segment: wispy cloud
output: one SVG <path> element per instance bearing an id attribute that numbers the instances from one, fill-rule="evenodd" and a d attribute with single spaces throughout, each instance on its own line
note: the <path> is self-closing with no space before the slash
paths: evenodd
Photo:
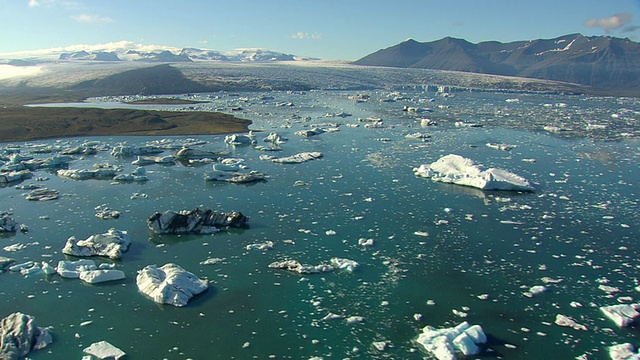
<path id="1" fill-rule="evenodd" d="M 81 14 L 77 15 L 71 16 L 72 19 L 78 22 L 85 23 L 108 23 L 113 22 L 113 19 L 96 15 L 88 14 Z"/>
<path id="2" fill-rule="evenodd" d="M 627 23 L 631 22 L 632 16 L 630 13 L 618 13 L 609 17 L 597 18 L 592 18 L 584 21 L 583 25 L 589 27 L 596 27 L 601 28 L 607 32 L 610 32 L 618 29 Z"/>
<path id="3" fill-rule="evenodd" d="M 42 6 L 47 7 L 52 7 L 58 5 L 67 8 L 77 8 L 82 5 L 76 1 L 72 0 L 28 0 L 28 6 L 33 8 Z"/>
<path id="4" fill-rule="evenodd" d="M 31 7 L 48 6 L 52 6 L 55 4 L 55 0 L 28 0 L 28 6 Z"/>
<path id="5" fill-rule="evenodd" d="M 293 39 L 301 40 L 306 39 L 319 39 L 321 38 L 321 34 L 317 33 L 310 33 L 312 34 L 305 32 L 298 32 L 296 33 L 291 35 L 290 37 Z"/>

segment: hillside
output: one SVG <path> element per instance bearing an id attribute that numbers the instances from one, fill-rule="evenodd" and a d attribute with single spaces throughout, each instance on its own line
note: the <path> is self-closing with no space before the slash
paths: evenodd
<path id="1" fill-rule="evenodd" d="M 572 34 L 552 39 L 542 39 L 504 43 L 493 41 L 474 44 L 462 39 L 448 37 L 436 41 L 423 43 L 410 39 L 391 47 L 377 51 L 354 62 L 355 65 L 429 69 L 468 72 L 552 80 L 586 85 L 620 95 L 640 96 L 640 44 L 630 40 L 606 36 L 587 37 L 579 34 Z"/>

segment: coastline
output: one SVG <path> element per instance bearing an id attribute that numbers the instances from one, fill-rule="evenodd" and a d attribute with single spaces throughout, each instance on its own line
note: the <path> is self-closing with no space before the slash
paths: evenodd
<path id="1" fill-rule="evenodd" d="M 162 136 L 183 135 L 213 135 L 248 131 L 251 121 L 237 118 L 231 115 L 214 112 L 181 112 L 146 110 L 88 108 L 44 108 L 20 106 L 8 106 L 0 109 L 0 142 L 24 141 L 84 136 L 131 135 L 135 136 L 152 135 Z"/>

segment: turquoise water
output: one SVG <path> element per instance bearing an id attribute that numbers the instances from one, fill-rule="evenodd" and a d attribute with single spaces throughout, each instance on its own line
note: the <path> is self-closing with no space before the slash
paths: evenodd
<path id="1" fill-rule="evenodd" d="M 407 100 L 381 102 L 387 92 L 369 92 L 371 100 L 360 104 L 347 99 L 354 92 L 267 93 L 193 95 L 211 102 L 200 106 L 222 110 L 241 105 L 243 110 L 233 114 L 253 120 L 258 142 L 272 130 L 290 139 L 276 156 L 286 156 L 305 151 L 321 151 L 325 157 L 304 164 L 284 165 L 258 160 L 262 153 L 251 147 L 225 146 L 222 136 L 191 136 L 208 142 L 198 148 L 229 152 L 229 157 L 243 157 L 250 169 L 268 173 L 269 181 L 250 185 L 205 182 L 204 175 L 212 166 L 146 166 L 149 181 L 141 184 L 112 184 L 107 180 L 72 181 L 41 170 L 34 175 L 49 177 L 47 181 L 26 180 L 60 191 L 60 199 L 47 202 L 29 202 L 12 186 L 0 188 L 0 209 L 12 211 L 14 220 L 29 226 L 29 233 L 0 237 L 2 247 L 18 242 L 29 245 L 22 251 L 1 254 L 19 261 L 34 260 L 55 263 L 68 257 L 60 252 L 68 236 L 85 238 L 113 227 L 128 231 L 134 244 L 115 266 L 127 273 L 127 280 L 96 285 L 41 275 L 0 274 L 0 308 L 3 316 L 16 310 L 35 316 L 39 326 L 53 326 L 54 343 L 29 355 L 34 359 L 82 358 L 82 349 L 103 339 L 127 352 L 129 359 L 330 358 L 423 358 L 427 355 L 412 342 L 424 326 L 452 326 L 464 321 L 481 325 L 491 340 L 478 358 L 530 359 L 573 358 L 586 354 L 589 359 L 607 359 L 606 346 L 627 341 L 640 347 L 638 328 L 620 329 L 602 315 L 598 307 L 638 298 L 638 178 L 638 102 L 630 99 L 519 95 L 520 102 L 505 102 L 514 94 L 460 93 L 446 99 L 431 93 L 407 91 Z M 504 168 L 530 179 L 537 191 L 526 194 L 489 192 L 433 182 L 413 175 L 412 168 L 452 152 L 486 165 Z M 136 290 L 135 272 L 150 264 L 162 265 L 172 261 L 211 283 L 210 289 L 183 308 L 157 305 Z M 190 209 L 197 207 L 240 212 L 250 217 L 250 227 L 201 236 L 156 236 L 147 229 L 146 219 L 156 211 Z M 334 256 L 358 261 L 361 267 L 352 273 L 342 271 L 304 276 L 267 268 L 270 262 L 292 258 L 311 265 L 326 262 Z M 22 154 L 30 154 L 40 144 L 70 147 L 92 139 L 112 146 L 120 142 L 143 145 L 155 137 L 97 137 L 20 143 Z M 123 166 L 126 173 L 134 170 L 133 158 L 115 158 L 103 150 L 94 156 L 77 157 L 69 168 L 90 168 L 93 164 L 107 162 Z M 327 121 L 341 123 L 340 131 L 306 139 L 293 132 Z M 417 118 L 402 111 L 404 105 L 432 108 L 418 116 L 436 119 L 440 125 L 422 129 Z M 564 314 L 589 327 L 587 332 L 553 325 L 556 314 Z M 123 213 L 116 221 L 95 218 L 93 208 L 104 204 Z M 533 285 L 543 285 L 545 276 L 559 282 L 546 284 L 548 291 L 531 298 L 522 295 Z M 365 322 L 349 325 L 342 319 L 320 320 L 330 313 L 365 317 Z M 388 127 L 368 130 L 358 118 L 380 117 Z M 275 247 L 267 251 L 245 250 L 247 245 L 273 240 Z M 556 134 L 541 130 L 547 124 L 561 124 L 575 130 Z M 509 152 L 487 148 L 487 141 L 519 145 Z M 433 136 L 426 142 L 403 137 L 420 130 Z M 483 122 L 483 128 L 456 128 L 454 121 Z M 597 288 L 604 282 L 621 290 L 611 296 Z M 608 124 L 605 130 L 583 131 L 585 123 Z M 225 259 L 216 265 L 200 265 L 207 258 Z M 375 239 L 372 247 L 357 244 L 360 238 Z M 388 342 L 383 352 L 371 345 L 376 341 Z M 354 116 L 343 118 L 326 116 L 343 111 Z M 467 312 L 467 318 L 456 316 L 452 310 Z M 149 196 L 131 199 L 135 192 Z"/>

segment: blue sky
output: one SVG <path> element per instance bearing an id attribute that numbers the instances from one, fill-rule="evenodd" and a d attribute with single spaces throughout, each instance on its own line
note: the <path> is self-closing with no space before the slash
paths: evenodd
<path id="1" fill-rule="evenodd" d="M 63 47 L 80 44 L 97 44 L 124 41 L 147 45 L 163 45 L 180 48 L 195 47 L 224 51 L 240 48 L 263 48 L 298 55 L 330 59 L 354 60 L 382 48 L 389 47 L 409 38 L 424 42 L 451 36 L 477 42 L 495 40 L 504 42 L 540 38 L 552 38 L 572 33 L 588 35 L 610 35 L 640 41 L 640 0 L 406 0 L 269 0 L 259 1 L 237 0 L 0 0 L 0 53 Z"/>

